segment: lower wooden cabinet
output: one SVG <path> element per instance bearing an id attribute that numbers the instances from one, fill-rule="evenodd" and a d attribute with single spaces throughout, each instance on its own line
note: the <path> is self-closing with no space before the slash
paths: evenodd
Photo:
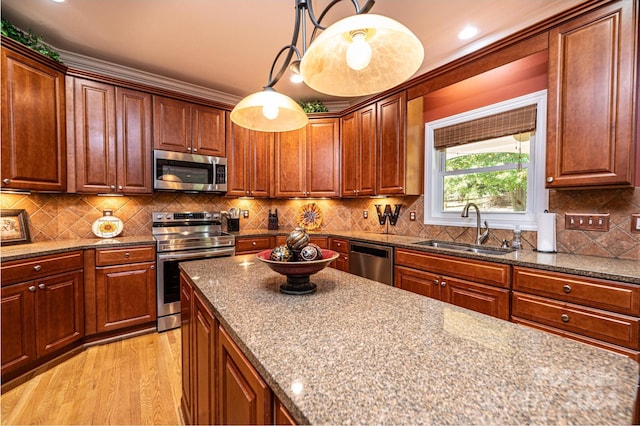
<path id="1" fill-rule="evenodd" d="M 196 295 L 193 299 L 192 334 L 192 359 L 191 363 L 193 370 L 193 420 L 194 424 L 210 425 L 219 423 L 216 417 L 216 356 L 217 344 L 216 340 L 217 322 L 200 298 Z"/>
<path id="2" fill-rule="evenodd" d="M 130 247 L 96 250 L 96 270 L 95 274 L 97 333 L 106 332 L 155 322 L 157 317 L 156 296 L 155 250 L 152 245 L 144 247 Z"/>
<path id="3" fill-rule="evenodd" d="M 509 320 L 510 316 L 509 266 L 491 263 L 401 249 L 396 249 L 396 265 L 394 271 L 394 285 L 399 288 L 459 306 L 504 320 Z"/>
<path id="4" fill-rule="evenodd" d="M 273 237 L 269 236 L 261 236 L 259 237 L 236 237 L 235 242 L 236 255 L 250 254 L 259 252 L 274 247 Z"/>
<path id="5" fill-rule="evenodd" d="M 349 241 L 344 239 L 334 238 L 329 238 L 329 249 L 330 249 L 339 253 L 339 257 L 333 262 L 329 266 L 341 271 L 349 272 Z"/>
<path id="6" fill-rule="evenodd" d="M 280 398 L 274 397 L 274 425 L 295 425 L 297 424 L 289 412 L 279 399 Z"/>

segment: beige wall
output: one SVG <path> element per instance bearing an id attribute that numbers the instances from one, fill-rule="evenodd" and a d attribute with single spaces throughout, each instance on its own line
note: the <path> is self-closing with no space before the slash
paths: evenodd
<path id="1" fill-rule="evenodd" d="M 437 239 L 470 242 L 474 241 L 475 229 L 471 228 L 433 226 L 423 225 L 423 196 L 381 199 L 331 200 L 242 200 L 202 194 L 157 193 L 152 196 L 104 197 L 68 194 L 64 195 L 48 194 L 20 195 L 2 193 L 0 197 L 0 207 L 6 209 L 25 209 L 28 214 L 32 241 L 42 241 L 94 237 L 91 231 L 91 223 L 101 216 L 104 209 L 112 209 L 115 215 L 125 221 L 123 235 L 138 235 L 151 233 L 151 212 L 158 210 L 178 211 L 227 210 L 232 207 L 250 210 L 249 219 L 241 218 L 241 229 L 267 229 L 268 210 L 278 208 L 280 229 L 287 232 L 296 226 L 300 208 L 310 202 L 316 203 L 323 215 L 322 231 L 349 230 L 384 232 L 386 228 L 378 224 L 374 204 L 402 204 L 401 216 L 395 227 L 388 227 L 391 233 L 418 236 L 427 239 Z M 550 191 L 550 211 L 558 213 L 557 242 L 559 252 L 572 253 L 640 260 L 640 234 L 630 233 L 631 213 L 640 213 L 640 188 L 571 191 Z M 611 223 L 609 232 L 587 232 L 564 229 L 564 212 L 611 213 Z M 487 245 L 498 246 L 502 239 L 511 239 L 512 233 L 506 230 L 493 230 Z M 526 248 L 534 248 L 536 244 L 536 232 L 523 232 L 523 243 Z M 416 211 L 417 221 L 409 221 L 409 211 Z M 368 211 L 369 219 L 363 219 L 364 210 Z"/>

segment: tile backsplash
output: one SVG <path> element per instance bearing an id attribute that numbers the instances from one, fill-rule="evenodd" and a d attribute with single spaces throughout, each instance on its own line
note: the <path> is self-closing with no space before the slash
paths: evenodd
<path id="1" fill-rule="evenodd" d="M 91 228 L 92 223 L 103 214 L 103 210 L 109 209 L 124 222 L 123 235 L 143 235 L 151 232 L 151 212 L 159 211 L 227 210 L 234 207 L 249 211 L 249 218 L 241 218 L 240 229 L 267 229 L 268 211 L 278 209 L 280 229 L 286 231 L 297 227 L 299 211 L 308 203 L 315 203 L 322 213 L 322 230 L 331 231 L 353 230 L 371 232 L 386 232 L 386 226 L 379 225 L 374 204 L 403 204 L 396 226 L 388 226 L 390 233 L 416 236 L 421 238 L 473 242 L 475 238 L 475 228 L 435 226 L 423 224 L 423 196 L 377 199 L 311 200 L 235 199 L 206 194 L 158 193 L 147 196 L 111 197 L 71 194 L 40 194 L 24 195 L 1 193 L 0 198 L 0 209 L 25 209 L 28 213 L 31 238 L 33 242 L 94 237 Z M 557 247 L 559 252 L 616 258 L 640 260 L 640 234 L 630 233 L 631 213 L 640 213 L 640 188 L 573 191 L 550 191 L 550 212 L 557 212 Z M 564 216 L 565 212 L 594 213 L 610 213 L 610 228 L 608 232 L 564 230 Z M 487 245 L 498 246 L 503 239 L 511 240 L 512 230 L 492 230 Z M 523 232 L 522 239 L 524 248 L 536 248 L 536 232 Z M 410 221 L 411 211 L 416 212 L 416 221 Z M 362 217 L 365 210 L 369 218 Z"/>

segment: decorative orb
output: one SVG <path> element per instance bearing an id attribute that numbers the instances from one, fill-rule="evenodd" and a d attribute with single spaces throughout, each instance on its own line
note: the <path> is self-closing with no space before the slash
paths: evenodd
<path id="1" fill-rule="evenodd" d="M 286 240 L 286 243 L 289 248 L 290 249 L 295 252 L 300 252 L 303 248 L 309 244 L 310 238 L 308 234 L 301 227 L 297 227 L 290 233 Z"/>
<path id="2" fill-rule="evenodd" d="M 270 259 L 274 261 L 286 262 L 292 260 L 293 254 L 291 250 L 286 245 L 282 245 L 276 247 L 272 250 L 270 255 Z"/>
<path id="3" fill-rule="evenodd" d="M 313 243 L 310 243 L 302 249 L 299 254 L 300 260 L 305 261 L 309 261 L 318 260 L 322 259 L 322 249 L 317 245 Z"/>

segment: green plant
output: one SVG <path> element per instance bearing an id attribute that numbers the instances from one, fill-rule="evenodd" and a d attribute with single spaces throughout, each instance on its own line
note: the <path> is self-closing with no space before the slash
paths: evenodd
<path id="1" fill-rule="evenodd" d="M 43 35 L 35 35 L 31 29 L 29 29 L 28 33 L 17 28 L 6 18 L 2 17 L 0 31 L 2 35 L 10 38 L 52 59 L 57 62 L 61 62 L 58 52 L 55 51 L 50 47 L 42 42 Z"/>
<path id="2" fill-rule="evenodd" d="M 316 101 L 310 101 L 306 102 L 300 101 L 299 103 L 305 113 L 328 112 L 328 108 L 320 101 L 318 100 L 314 100 Z"/>

